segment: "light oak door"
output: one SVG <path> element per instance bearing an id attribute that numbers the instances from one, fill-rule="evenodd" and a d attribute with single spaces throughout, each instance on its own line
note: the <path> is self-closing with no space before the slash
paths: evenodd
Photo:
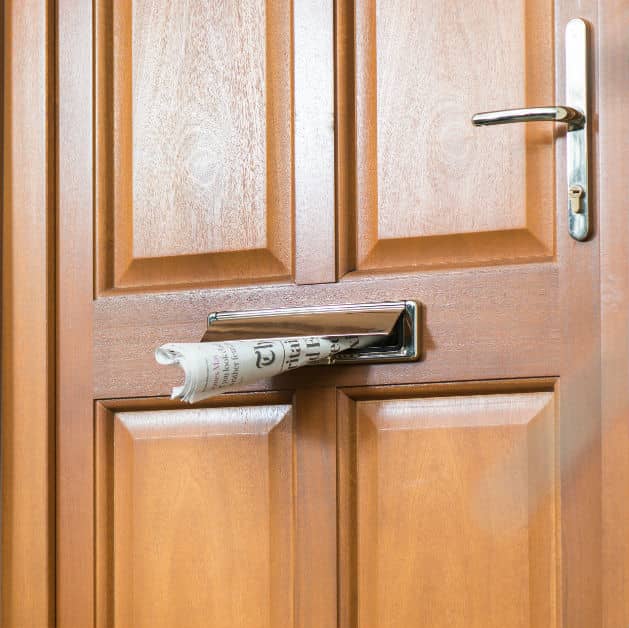
<path id="1" fill-rule="evenodd" d="M 619 429 L 612 445 L 604 418 L 615 391 L 602 385 L 601 349 L 621 323 L 601 316 L 601 244 L 617 223 L 604 221 L 617 176 L 612 168 L 611 133 L 603 116 L 621 119 L 609 90 L 612 55 L 600 47 L 615 17 L 592 1 L 500 0 L 493 2 L 406 0 L 303 0 L 219 2 L 155 0 L 57 2 L 57 256 L 56 623 L 61 628 L 333 628 L 526 628 L 619 628 L 629 622 L 621 575 L 629 562 L 622 535 L 629 525 L 616 506 L 626 472 Z M 152 350 L 166 341 L 199 341 L 209 311 L 414 299 L 422 308 L 422 358 L 417 363 L 315 368 L 278 377 L 190 408 L 167 399 L 180 374 L 155 364 Z M 592 172 L 595 225 L 591 239 L 578 243 L 567 235 L 565 131 L 548 123 L 475 129 L 469 120 L 476 111 L 560 103 L 564 95 L 564 25 L 576 16 L 590 23 L 593 94 Z M 624 284 L 610 297 L 616 304 L 628 291 Z M 624 370 L 629 356 L 621 354 L 614 364 Z"/>

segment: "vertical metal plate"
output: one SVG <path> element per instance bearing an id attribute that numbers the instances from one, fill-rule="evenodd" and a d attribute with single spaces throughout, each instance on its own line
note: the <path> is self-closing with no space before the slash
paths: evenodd
<path id="1" fill-rule="evenodd" d="M 576 109 L 585 115 L 585 122 L 582 128 L 567 131 L 567 190 L 579 185 L 583 190 L 579 210 L 573 211 L 568 194 L 566 196 L 569 232 L 574 239 L 581 241 L 586 240 L 590 232 L 590 217 L 591 203 L 589 181 L 588 156 L 589 113 L 588 100 L 588 27 L 583 19 L 572 19 L 567 23 L 565 41 L 566 67 L 566 105 Z"/>

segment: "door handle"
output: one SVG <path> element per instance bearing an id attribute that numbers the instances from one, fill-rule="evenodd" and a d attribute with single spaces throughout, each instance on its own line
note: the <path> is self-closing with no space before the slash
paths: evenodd
<path id="1" fill-rule="evenodd" d="M 572 107 L 564 106 L 550 106 L 546 107 L 536 107 L 520 109 L 512 109 L 480 113 L 476 114 L 472 117 L 472 121 L 475 126 L 487 126 L 512 123 L 540 121 L 550 121 L 566 123 L 569 131 L 578 130 L 584 127 L 586 120 L 585 115 L 580 111 Z"/>
<path id="2" fill-rule="evenodd" d="M 565 33 L 566 105 L 512 109 L 478 113 L 472 117 L 472 123 L 476 126 L 487 126 L 536 121 L 549 121 L 567 124 L 566 150 L 567 154 L 567 189 L 568 227 L 570 235 L 579 242 L 587 239 L 590 229 L 591 200 L 589 196 L 588 140 L 589 99 L 588 92 L 588 30 L 586 22 L 581 19 L 573 19 L 568 22 Z"/>

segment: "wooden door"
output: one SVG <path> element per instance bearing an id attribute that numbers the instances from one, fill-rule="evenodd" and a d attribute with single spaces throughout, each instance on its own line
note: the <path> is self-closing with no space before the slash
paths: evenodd
<path id="1" fill-rule="evenodd" d="M 499 627 L 621 627 L 629 622 L 623 574 L 629 563 L 623 481 L 627 479 L 627 408 L 622 376 L 629 368 L 626 340 L 627 271 L 622 268 L 624 223 L 612 213 L 612 198 L 627 187 L 613 163 L 623 154 L 612 140 L 624 123 L 617 95 L 619 56 L 628 49 L 617 25 L 622 3 L 531 0 L 481 2 L 254 0 L 234 3 L 59 0 L 56 5 L 56 278 L 56 625 L 62 628 L 227 627 L 298 628 Z M 199 341 L 208 311 L 413 299 L 422 307 L 422 360 L 409 364 L 314 368 L 275 378 L 190 408 L 166 399 L 178 375 L 155 364 L 151 352 L 164 341 Z M 565 206 L 565 133 L 546 123 L 474 129 L 471 114 L 497 108 L 560 103 L 563 96 L 565 23 L 578 15 L 589 22 L 592 42 L 594 233 L 582 244 L 568 237 Z"/>

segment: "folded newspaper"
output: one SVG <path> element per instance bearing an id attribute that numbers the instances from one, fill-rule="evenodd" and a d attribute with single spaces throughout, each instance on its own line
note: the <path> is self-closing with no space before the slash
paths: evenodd
<path id="1" fill-rule="evenodd" d="M 193 403 L 223 392 L 301 367 L 325 362 L 332 356 L 346 350 L 370 345 L 380 339 L 376 336 L 353 336 L 329 337 L 317 336 L 287 338 L 194 343 L 168 343 L 156 349 L 155 356 L 158 363 L 168 365 L 178 365 L 184 370 L 184 384 L 172 389 L 171 398 L 179 398 L 186 402 Z"/>

